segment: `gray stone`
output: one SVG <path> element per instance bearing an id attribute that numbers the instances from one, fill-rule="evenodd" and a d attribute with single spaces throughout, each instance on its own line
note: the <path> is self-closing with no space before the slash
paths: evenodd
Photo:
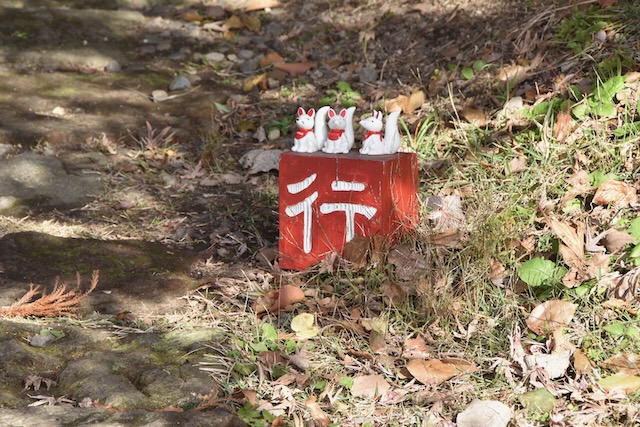
<path id="1" fill-rule="evenodd" d="M 155 45 L 145 45 L 140 48 L 140 49 L 142 53 L 147 54 L 151 54 L 155 53 L 157 49 Z"/>
<path id="2" fill-rule="evenodd" d="M 177 75 L 177 76 L 173 78 L 169 85 L 169 91 L 176 91 L 189 89 L 191 86 L 191 82 L 189 78 L 187 76 L 183 75 Z"/>
<path id="3" fill-rule="evenodd" d="M 280 130 L 276 128 L 272 129 L 268 132 L 267 139 L 270 141 L 274 141 L 280 138 L 281 134 Z"/>
<path id="4" fill-rule="evenodd" d="M 211 52 L 204 55 L 204 59 L 210 62 L 220 62 L 224 60 L 225 60 L 225 56 L 223 53 L 217 52 Z"/>
<path id="5" fill-rule="evenodd" d="M 358 69 L 357 68 L 356 73 L 358 74 L 360 82 L 375 82 L 378 78 L 378 73 L 376 69 L 372 67 L 362 67 Z"/>
<path id="6" fill-rule="evenodd" d="M 117 72 L 121 71 L 121 66 L 119 62 L 115 60 L 114 60 L 110 62 L 105 66 L 105 71 L 108 72 Z"/>
<path id="7" fill-rule="evenodd" d="M 237 54 L 238 58 L 244 60 L 250 59 L 254 57 L 255 55 L 255 53 L 251 50 L 245 49 L 241 49 Z"/>
<path id="8" fill-rule="evenodd" d="M 155 90 L 151 92 L 151 97 L 154 102 L 158 102 L 166 100 L 169 96 L 167 92 L 163 90 Z"/>
<path id="9" fill-rule="evenodd" d="M 240 65 L 240 71 L 244 73 L 248 73 L 256 70 L 259 66 L 259 58 L 255 58 L 249 60 L 243 61 Z"/>
<path id="10" fill-rule="evenodd" d="M 57 406 L 49 407 L 29 407 L 17 409 L 0 409 L 0 419 L 5 426 L 18 427 L 46 426 L 53 427 L 72 426 L 70 425 L 105 427 L 143 426 L 156 427 L 172 426 L 207 427 L 213 426 L 220 427 L 246 427 L 245 423 L 236 416 L 222 409 L 217 409 L 212 411 L 158 412 L 139 410 L 133 410 L 121 412 L 112 412 L 95 408 L 81 408 Z"/>
<path id="11" fill-rule="evenodd" d="M 49 344 L 57 340 L 57 339 L 53 334 L 45 332 L 46 333 L 39 333 L 31 337 L 29 341 L 29 344 L 34 347 L 45 347 Z"/>
<path id="12" fill-rule="evenodd" d="M 0 197 L 4 197 L 5 204 L 18 205 L 30 208 L 35 211 L 42 212 L 54 209 L 69 209 L 82 207 L 102 191 L 102 185 L 97 175 L 72 175 L 68 174 L 61 161 L 55 157 L 38 155 L 34 153 L 26 153 L 7 159 L 0 159 Z M 8 213 L 15 213 L 10 209 Z"/>
<path id="13" fill-rule="evenodd" d="M 162 52 L 170 50 L 172 46 L 170 41 L 166 40 L 161 42 L 157 45 L 157 50 L 160 52 Z"/>
<path id="14" fill-rule="evenodd" d="M 223 19 L 226 15 L 226 13 L 223 7 L 219 5 L 213 5 L 215 6 L 208 7 L 205 12 L 205 16 L 214 20 L 218 20 Z"/>
<path id="15" fill-rule="evenodd" d="M 268 23 L 264 28 L 265 33 L 269 36 L 274 38 L 279 36 L 283 34 L 284 32 L 284 26 L 276 21 L 271 21 L 273 22 Z"/>

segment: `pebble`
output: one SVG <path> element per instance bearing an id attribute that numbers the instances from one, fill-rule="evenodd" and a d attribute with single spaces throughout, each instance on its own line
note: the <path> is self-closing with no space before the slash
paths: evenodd
<path id="1" fill-rule="evenodd" d="M 204 59 L 210 62 L 220 62 L 224 60 L 226 56 L 222 53 L 218 52 L 211 52 L 204 55 Z"/>
<path id="2" fill-rule="evenodd" d="M 8 211 L 8 210 L 18 206 L 20 200 L 15 197 L 11 196 L 0 196 L 0 212 L 4 211 Z"/>
<path id="3" fill-rule="evenodd" d="M 154 45 L 145 45 L 141 47 L 142 54 L 143 53 L 148 54 L 152 54 L 156 52 L 156 46 Z"/>
<path id="4" fill-rule="evenodd" d="M 238 60 L 238 58 L 236 54 L 231 53 L 226 56 L 229 61 L 233 62 L 237 62 Z"/>
<path id="5" fill-rule="evenodd" d="M 244 60 L 250 59 L 254 57 L 255 53 L 251 50 L 247 49 L 241 49 L 237 54 L 238 58 Z"/>
<path id="6" fill-rule="evenodd" d="M 2 157 L 14 150 L 14 146 L 11 144 L 4 143 L 0 143 L 0 157 Z M 2 200 L 2 196 L 0 196 L 0 201 Z M 1 201 L 0 203 L 1 205 Z"/>
<path id="7" fill-rule="evenodd" d="M 277 79 L 273 78 L 268 78 L 267 83 L 268 88 L 271 89 L 275 89 L 280 87 L 281 85 L 281 81 Z"/>
<path id="8" fill-rule="evenodd" d="M 204 15 L 209 18 L 211 19 L 218 20 L 223 19 L 226 15 L 226 13 L 223 7 L 218 5 L 216 5 L 211 7 L 207 8 Z"/>
<path id="9" fill-rule="evenodd" d="M 183 60 L 186 58 L 188 51 L 189 50 L 185 50 L 181 49 L 180 51 L 172 53 L 168 57 L 169 60 L 174 60 L 178 61 L 179 60 Z"/>
<path id="10" fill-rule="evenodd" d="M 50 333 L 40 333 L 35 335 L 29 340 L 29 344 L 34 347 L 44 347 L 53 342 L 57 340 L 56 336 Z"/>
<path id="11" fill-rule="evenodd" d="M 151 97 L 154 102 L 159 102 L 167 99 L 169 96 L 167 92 L 163 90 L 155 90 L 151 92 Z"/>
<path id="12" fill-rule="evenodd" d="M 111 60 L 105 67 L 105 71 L 108 72 L 120 72 L 121 70 L 121 66 L 118 61 L 114 60 Z"/>
<path id="13" fill-rule="evenodd" d="M 259 68 L 259 63 L 260 59 L 258 58 L 254 58 L 254 59 L 243 61 L 240 65 L 240 71 L 244 73 L 248 73 L 254 71 Z"/>
<path id="14" fill-rule="evenodd" d="M 157 50 L 160 51 L 167 51 L 171 49 L 171 42 L 167 40 L 160 42 L 157 46 Z"/>
<path id="15" fill-rule="evenodd" d="M 378 73 L 376 69 L 372 67 L 362 67 L 358 69 L 357 68 L 356 73 L 358 74 L 360 82 L 375 82 L 378 78 Z"/>
<path id="16" fill-rule="evenodd" d="M 269 130 L 267 137 L 269 141 L 274 141 L 280 138 L 281 134 L 280 130 L 276 128 Z"/>
<path id="17" fill-rule="evenodd" d="M 283 34 L 284 32 L 284 27 L 280 24 L 276 22 L 271 22 L 265 26 L 264 30 L 267 35 L 271 37 L 277 37 Z"/>
<path id="18" fill-rule="evenodd" d="M 187 76 L 183 75 L 178 75 L 170 82 L 169 87 L 169 91 L 176 91 L 189 89 L 191 86 L 191 82 Z"/>

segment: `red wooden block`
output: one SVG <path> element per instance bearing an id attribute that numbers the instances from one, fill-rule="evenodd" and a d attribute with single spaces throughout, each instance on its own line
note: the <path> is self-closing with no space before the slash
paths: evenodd
<path id="1" fill-rule="evenodd" d="M 418 202 L 417 193 L 418 179 L 417 156 L 413 153 L 398 153 L 389 155 L 369 156 L 353 151 L 348 154 L 305 153 L 285 152 L 280 156 L 279 179 L 279 266 L 284 269 L 303 270 L 324 259 L 327 253 L 335 251 L 341 254 L 345 244 L 355 236 L 367 236 L 382 235 L 394 242 L 401 234 L 413 229 L 418 222 Z"/>

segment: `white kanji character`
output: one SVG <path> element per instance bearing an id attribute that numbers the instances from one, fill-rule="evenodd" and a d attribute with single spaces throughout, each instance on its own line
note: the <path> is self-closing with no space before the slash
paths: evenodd
<path id="1" fill-rule="evenodd" d="M 332 213 L 338 211 L 344 211 L 346 218 L 346 243 L 352 240 L 355 234 L 355 215 L 357 214 L 364 215 L 367 219 L 371 220 L 378 210 L 374 207 L 361 204 L 349 203 L 324 203 L 320 205 L 320 212 L 324 214 Z M 361 192 L 366 188 L 366 184 L 358 182 L 353 182 L 336 180 L 332 182 L 331 187 L 333 191 L 352 191 Z"/>
<path id="2" fill-rule="evenodd" d="M 312 204 L 318 199 L 318 192 L 316 191 L 302 201 L 294 205 L 285 208 L 285 212 L 289 217 L 293 217 L 303 213 L 303 249 L 305 253 L 310 253 L 312 248 Z M 288 192 L 292 194 L 296 194 L 310 187 L 317 177 L 315 173 L 301 181 L 287 185 Z"/>

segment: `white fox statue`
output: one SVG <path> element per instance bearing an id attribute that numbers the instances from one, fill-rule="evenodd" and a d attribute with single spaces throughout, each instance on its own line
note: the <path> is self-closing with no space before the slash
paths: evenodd
<path id="1" fill-rule="evenodd" d="M 356 107 L 349 107 L 351 108 L 341 110 L 338 114 L 332 109 L 327 110 L 329 119 L 328 123 L 329 127 L 329 133 L 323 149 L 324 153 L 349 153 L 354 144 L 355 141 L 353 125 L 353 115 Z"/>
<path id="2" fill-rule="evenodd" d="M 360 150 L 360 154 L 371 155 L 393 154 L 399 151 L 400 145 L 400 137 L 397 125 L 398 119 L 400 112 L 396 111 L 389 114 L 386 121 L 385 127 L 384 138 L 382 135 L 383 120 L 381 111 L 374 111 L 371 117 L 359 121 L 360 125 L 367 131 L 362 141 L 362 146 Z"/>
<path id="3" fill-rule="evenodd" d="M 296 152 L 311 153 L 321 150 L 325 143 L 328 133 L 326 119 L 327 112 L 330 108 L 326 106 L 321 108 L 316 112 L 312 107 L 306 112 L 302 107 L 298 108 L 296 122 L 298 129 L 294 137 L 294 144 L 291 150 Z"/>

